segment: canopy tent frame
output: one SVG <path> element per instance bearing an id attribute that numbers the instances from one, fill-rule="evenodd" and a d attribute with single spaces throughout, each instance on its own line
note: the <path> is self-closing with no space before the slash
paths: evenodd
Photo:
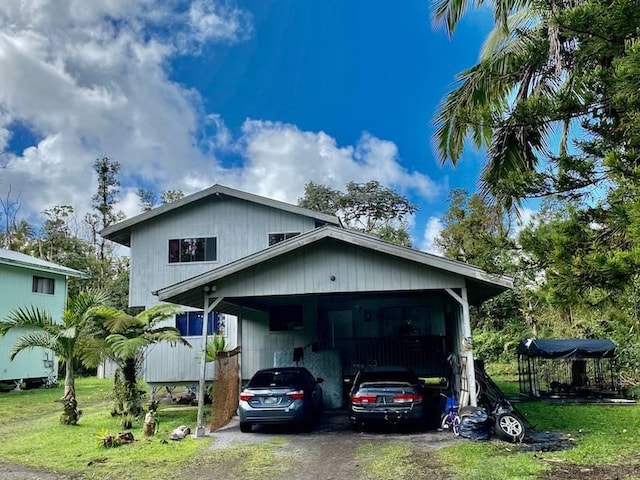
<path id="1" fill-rule="evenodd" d="M 546 396 L 555 397 L 580 396 L 614 396 L 620 392 L 620 387 L 615 374 L 616 345 L 609 339 L 523 339 L 517 347 L 520 395 L 536 397 Z"/>

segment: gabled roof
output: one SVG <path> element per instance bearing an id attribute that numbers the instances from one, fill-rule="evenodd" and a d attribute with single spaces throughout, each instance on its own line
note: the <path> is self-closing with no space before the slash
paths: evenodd
<path id="1" fill-rule="evenodd" d="M 133 217 L 103 229 L 100 233 L 102 237 L 126 246 L 130 246 L 130 236 L 132 227 L 152 219 L 195 203 L 218 196 L 231 197 L 266 206 L 305 216 L 326 224 L 341 225 L 337 217 L 317 212 L 294 205 L 216 184 L 206 189 L 184 197 Z"/>
<path id="2" fill-rule="evenodd" d="M 21 253 L 5 249 L 0 249 L 0 264 L 3 264 L 28 268 L 39 271 L 54 273 L 72 277 L 81 277 L 85 276 L 82 272 L 38 258 Z"/>
<path id="3" fill-rule="evenodd" d="M 186 299 L 196 293 L 200 295 L 204 286 L 215 284 L 215 282 L 246 269 L 314 243 L 329 238 L 367 249 L 391 255 L 406 260 L 462 276 L 476 289 L 485 289 L 485 295 L 478 296 L 489 298 L 514 286 L 511 277 L 499 275 L 492 275 L 476 267 L 457 261 L 420 251 L 392 244 L 381 240 L 376 237 L 357 231 L 329 226 L 325 226 L 310 231 L 210 271 L 153 292 L 162 301 L 188 305 Z"/>

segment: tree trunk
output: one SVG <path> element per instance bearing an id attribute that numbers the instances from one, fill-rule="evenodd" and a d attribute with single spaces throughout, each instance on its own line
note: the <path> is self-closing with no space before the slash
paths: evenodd
<path id="1" fill-rule="evenodd" d="M 60 423 L 68 425 L 74 425 L 77 423 L 81 413 L 78 409 L 75 388 L 75 377 L 73 367 L 73 362 L 70 357 L 65 363 L 66 369 L 64 395 L 62 400 L 63 406 L 63 412 L 60 419 Z"/>
<path id="2" fill-rule="evenodd" d="M 141 415 L 143 411 L 140 393 L 137 386 L 137 375 L 136 377 L 137 365 L 136 358 L 130 358 L 125 360 L 122 370 L 123 378 L 123 385 L 126 398 L 124 404 L 124 412 L 125 418 L 122 425 L 126 428 L 132 428 L 127 426 L 132 420 L 132 419 Z"/>
<path id="3" fill-rule="evenodd" d="M 75 397 L 75 378 L 74 374 L 73 363 L 71 359 L 70 359 L 65 362 L 65 374 L 64 395 L 63 400 L 71 397 Z"/>

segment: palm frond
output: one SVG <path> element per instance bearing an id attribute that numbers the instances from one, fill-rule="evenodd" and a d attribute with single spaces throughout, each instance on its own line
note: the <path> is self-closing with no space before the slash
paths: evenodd
<path id="1" fill-rule="evenodd" d="M 158 304 L 138 314 L 137 317 L 141 322 L 150 326 L 153 326 L 160 322 L 175 316 L 180 310 L 177 306 L 170 304 Z"/>
<path id="2" fill-rule="evenodd" d="M 109 345 L 104 339 L 97 337 L 86 337 L 78 340 L 77 344 L 77 348 L 80 353 L 80 359 L 83 365 L 90 368 L 93 368 L 99 365 L 101 361 L 102 361 L 110 356 L 111 350 Z"/>
<path id="3" fill-rule="evenodd" d="M 108 302 L 109 296 L 105 293 L 101 291 L 93 289 L 89 289 L 76 295 L 69 300 L 67 310 L 71 312 L 73 316 L 79 319 L 84 317 L 91 308 L 102 305 Z"/>
<path id="4" fill-rule="evenodd" d="M 112 351 L 115 355 L 125 359 L 135 357 L 141 349 L 151 343 L 149 340 L 143 337 L 139 337 L 129 338 L 120 334 L 111 334 L 106 339 L 107 343 L 111 346 Z"/>
<path id="5" fill-rule="evenodd" d="M 56 325 L 50 314 L 46 311 L 33 306 L 22 307 L 12 311 L 7 315 L 6 319 L 0 322 L 0 336 L 4 335 L 13 328 L 20 327 L 24 327 L 39 328 L 45 330 L 50 330 L 52 325 Z"/>
<path id="6" fill-rule="evenodd" d="M 175 327 L 162 327 L 156 328 L 145 333 L 145 337 L 152 343 L 159 342 L 168 342 L 174 344 L 181 344 L 185 346 L 191 347 L 191 344 L 187 340 L 183 338 L 179 331 Z"/>
<path id="7" fill-rule="evenodd" d="M 18 338 L 9 351 L 9 356 L 10 360 L 13 360 L 17 354 L 26 349 L 32 349 L 38 347 L 46 348 L 54 351 L 55 354 L 59 356 L 63 356 L 63 352 L 59 347 L 54 336 L 44 331 L 27 333 Z"/>

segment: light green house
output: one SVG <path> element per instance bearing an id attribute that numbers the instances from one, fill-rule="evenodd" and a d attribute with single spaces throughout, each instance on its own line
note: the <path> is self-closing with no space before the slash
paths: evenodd
<path id="1" fill-rule="evenodd" d="M 8 313 L 17 308 L 32 306 L 49 311 L 53 319 L 61 319 L 67 299 L 67 282 L 70 277 L 83 277 L 81 272 L 50 262 L 17 252 L 0 248 L 0 318 L 5 318 Z M 10 362 L 9 355 L 11 347 L 23 332 L 11 331 L 5 336 L 0 338 L 0 382 L 15 382 L 18 386 L 22 383 L 36 385 L 57 380 L 58 362 L 52 351 L 39 348 L 23 351 Z"/>

